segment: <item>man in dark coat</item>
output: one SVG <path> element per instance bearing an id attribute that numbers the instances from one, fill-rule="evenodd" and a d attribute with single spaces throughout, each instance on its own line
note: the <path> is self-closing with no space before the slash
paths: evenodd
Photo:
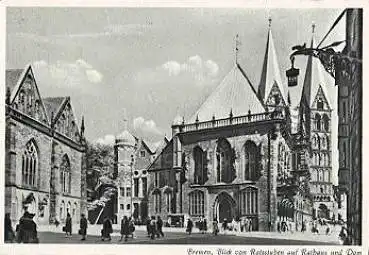
<path id="1" fill-rule="evenodd" d="M 72 219 L 69 213 L 67 213 L 65 228 L 65 232 L 67 237 L 68 235 L 71 236 L 72 234 Z"/>
<path id="2" fill-rule="evenodd" d="M 13 242 L 14 238 L 14 232 L 12 227 L 12 223 L 10 218 L 10 214 L 8 213 L 5 214 L 4 225 L 4 238 L 5 242 Z"/>
<path id="3" fill-rule="evenodd" d="M 109 235 L 113 232 L 112 223 L 111 221 L 107 216 L 104 220 L 103 224 L 102 235 L 102 241 L 104 241 L 106 237 L 109 240 L 107 241 L 111 241 L 111 236 Z"/>
<path id="4" fill-rule="evenodd" d="M 80 229 L 79 233 L 82 237 L 82 241 L 86 240 L 87 228 L 88 222 L 87 224 L 87 219 L 86 219 L 84 214 L 81 214 L 80 225 Z"/>
<path id="5" fill-rule="evenodd" d="M 124 236 L 125 241 L 127 241 L 129 233 L 129 221 L 127 217 L 128 216 L 124 216 L 122 220 L 121 221 L 121 229 L 120 234 L 121 232 L 121 237 L 120 242 L 123 238 Z"/>
<path id="6" fill-rule="evenodd" d="M 155 216 L 151 216 L 150 227 L 151 239 L 155 239 L 155 236 L 157 231 L 156 226 L 157 228 L 156 223 Z"/>
<path id="7" fill-rule="evenodd" d="M 18 243 L 38 243 L 37 231 L 37 227 L 35 222 L 33 220 L 34 214 L 32 214 L 26 211 L 19 221 L 18 230 Z"/>
<path id="8" fill-rule="evenodd" d="M 190 235 L 192 233 L 193 223 L 191 219 L 188 219 L 187 224 L 186 232 Z"/>
<path id="9" fill-rule="evenodd" d="M 157 237 L 159 238 L 160 236 L 164 237 L 164 234 L 162 230 L 163 224 L 163 222 L 160 216 L 157 216 L 157 224 L 156 222 L 157 228 Z"/>

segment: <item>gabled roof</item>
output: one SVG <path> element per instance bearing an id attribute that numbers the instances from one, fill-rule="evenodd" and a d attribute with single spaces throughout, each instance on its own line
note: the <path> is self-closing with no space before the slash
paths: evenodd
<path id="1" fill-rule="evenodd" d="M 262 70 L 261 77 L 258 89 L 258 94 L 260 98 L 263 102 L 265 104 L 271 91 L 274 84 L 276 83 L 282 95 L 284 102 L 288 103 L 287 102 L 287 92 L 288 90 L 282 81 L 276 52 L 272 35 L 271 29 L 269 28 L 267 40 L 266 49 Z"/>
<path id="2" fill-rule="evenodd" d="M 6 85 L 10 90 L 11 93 L 10 98 L 10 102 L 13 103 L 22 87 L 24 81 L 27 77 L 31 78 L 34 82 L 35 90 L 38 98 L 41 102 L 42 109 L 46 115 L 47 115 L 45 106 L 43 100 L 39 91 L 38 87 L 33 71 L 31 64 L 27 64 L 25 68 L 23 69 L 10 69 L 6 70 Z M 46 122 L 49 122 L 50 119 L 49 116 L 46 116 Z"/>
<path id="3" fill-rule="evenodd" d="M 61 107 L 63 103 L 66 99 L 66 97 L 48 97 L 42 99 L 44 103 L 49 119 L 51 119 L 53 113 L 53 116 L 54 118 L 61 109 Z"/>
<path id="4" fill-rule="evenodd" d="M 223 80 L 190 119 L 190 123 L 195 122 L 198 116 L 199 121 L 207 121 L 211 120 L 213 116 L 218 119 L 229 117 L 231 110 L 234 117 L 239 116 L 246 115 L 249 110 L 253 113 L 261 113 L 266 111 L 263 105 L 260 101 L 249 79 L 244 71 L 239 64 L 235 64 L 231 71 L 227 74 Z"/>
<path id="5" fill-rule="evenodd" d="M 324 95 L 328 103 L 329 108 L 331 108 L 330 102 L 326 88 L 327 85 L 334 85 L 334 81 L 332 77 L 324 70 L 324 68 L 319 59 L 311 56 L 309 56 L 307 62 L 301 98 L 304 97 L 306 98 L 307 102 L 309 102 L 309 107 L 312 107 L 315 99 L 319 90 L 319 87 L 321 87 Z M 313 48 L 315 45 L 314 34 L 313 34 L 310 47 Z"/>
<path id="6" fill-rule="evenodd" d="M 148 171 L 151 171 L 163 169 L 172 169 L 173 167 L 173 156 L 172 158 L 173 152 L 173 139 L 171 139 L 166 145 L 160 152 L 160 153 L 154 160 L 148 168 Z"/>

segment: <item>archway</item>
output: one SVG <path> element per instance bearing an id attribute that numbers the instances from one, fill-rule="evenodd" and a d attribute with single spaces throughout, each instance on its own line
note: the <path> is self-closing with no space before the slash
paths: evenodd
<path id="1" fill-rule="evenodd" d="M 320 204 L 318 208 L 318 217 L 320 218 L 327 219 L 331 218 L 329 216 L 329 210 L 325 204 Z"/>
<path id="2" fill-rule="evenodd" d="M 216 219 L 217 217 L 218 222 L 222 222 L 225 218 L 229 223 L 236 216 L 235 213 L 236 204 L 234 200 L 229 194 L 225 192 L 221 192 L 217 197 L 215 201 L 214 211 L 214 215 Z"/>

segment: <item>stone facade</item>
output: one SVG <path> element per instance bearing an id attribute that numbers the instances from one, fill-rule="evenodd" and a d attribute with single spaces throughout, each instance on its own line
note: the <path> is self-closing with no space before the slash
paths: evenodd
<path id="1" fill-rule="evenodd" d="M 35 213 L 35 221 L 41 224 L 48 224 L 56 220 L 64 222 L 67 211 L 71 214 L 73 221 L 77 223 L 80 218 L 80 213 L 86 213 L 85 195 L 82 181 L 85 175 L 83 167 L 84 143 L 83 126 L 81 132 L 78 130 L 69 98 L 49 98 L 45 99 L 41 98 L 30 65 L 24 70 L 7 70 L 6 126 L 5 189 L 5 212 L 10 214 L 12 221 L 19 220 L 25 210 Z M 64 129 L 59 129 L 61 124 Z"/>
<path id="2" fill-rule="evenodd" d="M 363 9 L 347 9 L 346 20 L 346 46 L 343 53 L 348 59 L 342 59 L 336 69 L 336 83 L 338 86 L 338 104 L 339 128 L 338 132 L 339 138 L 338 142 L 339 150 L 339 183 L 340 191 L 346 193 L 347 199 L 347 221 L 348 231 L 353 245 L 361 245 L 362 241 L 362 184 L 362 121 L 363 117 L 362 110 L 362 61 L 363 23 Z"/>

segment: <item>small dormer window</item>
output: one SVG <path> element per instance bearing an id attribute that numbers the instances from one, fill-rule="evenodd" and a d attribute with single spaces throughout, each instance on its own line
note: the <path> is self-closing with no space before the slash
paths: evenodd
<path id="1" fill-rule="evenodd" d="M 145 157 L 145 151 L 140 151 L 140 155 L 141 157 Z"/>
<path id="2" fill-rule="evenodd" d="M 319 110 L 323 110 L 324 106 L 323 100 L 322 99 L 318 99 L 317 105 L 317 109 Z"/>

